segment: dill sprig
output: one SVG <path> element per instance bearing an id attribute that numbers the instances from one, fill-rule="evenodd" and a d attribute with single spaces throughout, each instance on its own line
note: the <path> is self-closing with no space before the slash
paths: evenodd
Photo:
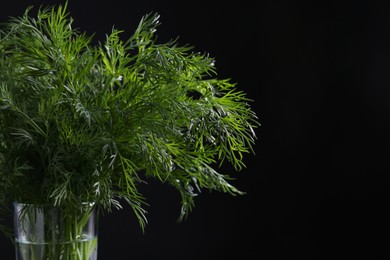
<path id="1" fill-rule="evenodd" d="M 139 191 L 139 185 L 152 178 L 174 187 L 180 192 L 182 209 L 178 219 L 183 219 L 193 209 L 195 196 L 203 189 L 225 192 L 234 195 L 243 193 L 229 183 L 232 175 L 219 173 L 217 168 L 227 161 L 238 171 L 245 167 L 243 160 L 245 154 L 253 152 L 256 137 L 254 129 L 259 125 L 257 117 L 248 104 L 253 101 L 229 79 L 218 79 L 214 59 L 174 40 L 164 43 L 157 42 L 156 30 L 159 25 L 159 15 L 151 13 L 144 16 L 133 34 L 128 39 L 122 40 L 122 30 L 113 29 L 102 43 L 92 44 L 92 37 L 75 29 L 66 5 L 39 9 L 36 16 L 31 15 L 31 7 L 22 16 L 10 19 L 0 30 L 0 202 L 4 209 L 10 201 L 36 204 L 50 204 L 63 207 L 70 212 L 81 209 L 83 202 L 93 202 L 106 211 L 121 207 L 121 200 L 129 203 L 143 230 L 147 221 L 145 207 L 148 201 Z"/>

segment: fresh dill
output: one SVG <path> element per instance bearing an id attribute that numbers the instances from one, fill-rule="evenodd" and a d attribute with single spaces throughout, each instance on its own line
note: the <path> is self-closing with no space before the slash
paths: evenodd
<path id="1" fill-rule="evenodd" d="M 7 205 L 13 201 L 39 205 L 48 204 L 64 208 L 68 212 L 78 211 L 82 202 L 92 202 L 107 212 L 120 207 L 123 200 L 129 204 L 143 229 L 147 223 L 146 212 L 147 200 L 139 190 L 139 186 L 152 178 L 175 188 L 181 195 L 181 210 L 179 219 L 184 219 L 193 208 L 195 197 L 202 189 L 221 191 L 234 195 L 242 193 L 229 182 L 232 176 L 218 171 L 223 163 L 230 163 L 237 172 L 244 167 L 244 154 L 254 153 L 253 147 L 256 139 L 255 130 L 259 125 L 257 116 L 249 105 L 252 100 L 229 79 L 218 79 L 214 59 L 176 41 L 160 43 L 156 39 L 156 30 L 160 23 L 158 14 L 151 13 L 144 16 L 133 34 L 127 39 L 122 39 L 122 30 L 113 29 L 107 36 L 105 41 L 93 45 L 93 38 L 73 27 L 73 19 L 67 11 L 67 5 L 53 7 L 40 8 L 35 16 L 31 15 L 31 7 L 22 16 L 11 19 L 0 28 L 0 208 L 7 209 Z"/>

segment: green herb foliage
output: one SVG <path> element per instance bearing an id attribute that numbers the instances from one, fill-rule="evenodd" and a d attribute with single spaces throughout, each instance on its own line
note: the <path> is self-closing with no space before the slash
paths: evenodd
<path id="1" fill-rule="evenodd" d="M 150 13 L 143 17 L 134 33 L 126 40 L 121 39 L 122 30 L 113 29 L 104 42 L 92 45 L 92 37 L 72 27 L 73 20 L 67 10 L 67 4 L 38 9 L 37 15 L 33 16 L 29 7 L 21 17 L 11 18 L 0 30 L 0 204 L 4 209 L 12 201 L 37 204 L 50 204 L 68 209 L 71 213 L 79 208 L 82 202 L 93 202 L 105 211 L 120 207 L 123 200 L 131 206 L 143 230 L 147 222 L 145 208 L 147 201 L 139 191 L 139 186 L 152 178 L 172 186 L 181 194 L 182 209 L 179 219 L 185 218 L 194 206 L 194 198 L 202 189 L 222 191 L 233 195 L 243 193 L 228 182 L 232 177 L 217 171 L 224 162 L 228 162 L 238 171 L 244 167 L 243 154 L 252 153 L 256 137 L 254 129 L 259 125 L 255 114 L 248 104 L 251 100 L 228 79 L 218 79 L 213 59 L 206 54 L 194 52 L 192 47 L 179 45 L 176 40 L 164 43 L 157 43 L 155 32 L 159 24 L 159 15 Z"/>

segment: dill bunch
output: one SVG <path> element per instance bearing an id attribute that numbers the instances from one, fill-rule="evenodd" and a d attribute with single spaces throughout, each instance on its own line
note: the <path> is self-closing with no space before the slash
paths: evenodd
<path id="1" fill-rule="evenodd" d="M 11 201 L 40 205 L 51 205 L 61 207 L 70 213 L 80 210 L 82 203 L 92 202 L 104 211 L 122 208 L 121 202 L 129 203 L 143 230 L 147 222 L 146 213 L 147 200 L 139 191 L 139 185 L 153 179 L 174 187 L 181 195 L 180 221 L 193 209 L 195 196 L 203 189 L 220 191 L 234 195 L 243 193 L 229 183 L 233 176 L 218 171 L 226 161 L 238 171 L 245 167 L 243 160 L 245 154 L 252 153 L 256 138 L 255 128 L 259 126 L 258 119 L 249 104 L 252 100 L 229 79 L 218 79 L 213 58 L 195 51 L 193 47 L 179 44 L 176 40 L 163 43 L 156 42 L 156 30 L 160 23 L 158 14 L 148 14 L 143 17 L 135 31 L 128 39 L 121 39 L 123 30 L 113 29 L 104 41 L 93 45 L 93 37 L 72 27 L 73 19 L 67 10 L 67 4 L 39 9 L 36 15 L 31 15 L 31 7 L 20 17 L 12 18 L 1 26 L 0 36 L 0 208 L 6 209 Z"/>

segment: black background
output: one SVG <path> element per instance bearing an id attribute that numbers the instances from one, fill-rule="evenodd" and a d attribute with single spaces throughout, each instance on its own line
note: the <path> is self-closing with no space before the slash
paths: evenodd
<path id="1" fill-rule="evenodd" d="M 234 175 L 237 179 L 232 183 L 248 193 L 235 198 L 225 194 L 203 192 L 196 200 L 196 207 L 185 222 L 177 223 L 180 207 L 178 194 L 168 187 L 152 183 L 142 189 L 151 205 L 148 209 L 149 223 L 143 235 L 129 208 L 100 217 L 99 226 L 99 259 L 160 259 L 164 260 L 189 259 L 286 259 L 353 259 L 358 256 L 368 259 L 390 259 L 389 184 L 387 177 L 389 173 L 390 87 L 390 5 L 380 1 L 237 1 L 230 2 L 207 1 L 70 1 L 69 8 L 76 25 L 89 33 L 95 33 L 95 39 L 104 40 L 105 34 L 110 32 L 113 25 L 130 35 L 142 16 L 150 12 L 159 12 L 161 24 L 157 34 L 161 42 L 178 37 L 180 43 L 194 45 L 196 50 L 208 52 L 215 57 L 219 78 L 230 78 L 254 100 L 252 105 L 262 125 L 257 131 L 258 138 L 255 148 L 256 155 L 246 157 L 247 168 Z M 0 17 L 3 22 L 10 16 L 20 16 L 29 4 L 37 6 L 50 1 L 15 1 L 0 4 Z M 11 243 L 1 236 L 0 259 L 13 259 L 13 248 Z"/>

